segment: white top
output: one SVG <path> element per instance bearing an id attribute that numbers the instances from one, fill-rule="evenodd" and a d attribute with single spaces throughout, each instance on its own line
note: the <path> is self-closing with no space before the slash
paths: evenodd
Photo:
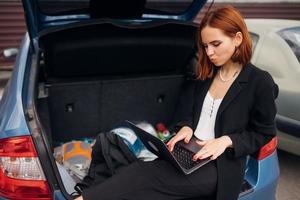
<path id="1" fill-rule="evenodd" d="M 215 128 L 215 123 L 217 112 L 221 103 L 223 99 L 214 99 L 208 91 L 204 100 L 199 120 L 197 127 L 194 133 L 194 134 L 198 139 L 203 140 L 214 139 L 215 137 L 214 126 Z"/>

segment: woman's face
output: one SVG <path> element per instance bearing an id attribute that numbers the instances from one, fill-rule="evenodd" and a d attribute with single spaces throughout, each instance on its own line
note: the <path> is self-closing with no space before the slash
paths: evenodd
<path id="1" fill-rule="evenodd" d="M 224 34 L 222 30 L 208 26 L 207 26 L 201 30 L 201 38 L 207 55 L 211 62 L 216 66 L 222 66 L 228 63 L 229 62 L 231 62 L 231 58 L 233 54 L 238 43 L 237 42 L 235 37 L 230 37 Z"/>

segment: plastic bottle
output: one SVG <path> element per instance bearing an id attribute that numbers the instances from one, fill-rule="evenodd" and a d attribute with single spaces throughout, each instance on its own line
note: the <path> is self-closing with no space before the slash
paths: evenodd
<path id="1" fill-rule="evenodd" d="M 158 123 L 156 126 L 157 131 L 158 135 L 158 136 L 162 141 L 166 141 L 170 136 L 170 133 L 166 127 L 163 123 Z"/>

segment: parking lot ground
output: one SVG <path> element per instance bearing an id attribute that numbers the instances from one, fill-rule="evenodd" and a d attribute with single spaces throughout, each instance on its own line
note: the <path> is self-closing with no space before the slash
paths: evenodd
<path id="1" fill-rule="evenodd" d="M 279 149 L 278 153 L 280 169 L 280 173 L 279 184 L 278 184 L 276 196 L 277 200 L 300 200 L 300 157 L 286 152 L 284 151 L 280 151 Z"/>

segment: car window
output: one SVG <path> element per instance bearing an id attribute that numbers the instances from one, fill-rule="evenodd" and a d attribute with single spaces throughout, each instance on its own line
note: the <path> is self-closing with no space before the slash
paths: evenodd
<path id="1" fill-rule="evenodd" d="M 300 64 L 300 27 L 295 27 L 293 28 L 285 29 L 278 32 L 279 35 L 285 40 L 292 50 L 296 56 Z"/>
<path id="2" fill-rule="evenodd" d="M 259 39 L 259 35 L 255 34 L 256 33 L 249 32 L 250 35 L 252 40 L 252 52 L 254 52 L 254 51 Z"/>
<path id="3" fill-rule="evenodd" d="M 90 0 L 38 0 L 38 5 L 41 11 L 46 14 L 51 15 L 67 14 L 74 13 L 78 14 L 79 13 L 88 13 L 89 4 Z M 145 9 L 145 13 L 148 14 L 178 14 L 182 13 L 192 4 L 193 0 L 146 0 Z M 100 0 L 98 1 L 102 1 L 104 0 Z M 111 0 L 107 0 L 105 1 L 109 1 Z"/>

